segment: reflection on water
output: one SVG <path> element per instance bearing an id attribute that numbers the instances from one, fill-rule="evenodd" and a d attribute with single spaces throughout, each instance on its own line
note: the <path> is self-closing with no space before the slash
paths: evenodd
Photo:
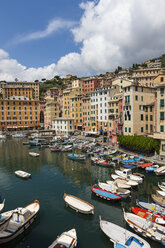
<path id="1" fill-rule="evenodd" d="M 8 139 L 4 141 L 0 141 L 0 190 L 3 196 L 6 200 L 5 211 L 21 206 L 23 207 L 38 199 L 41 207 L 39 220 L 32 226 L 32 230 L 22 236 L 24 239 L 17 239 L 7 247 L 41 247 L 48 247 L 59 234 L 74 227 L 76 228 L 78 237 L 78 248 L 84 248 L 93 247 L 97 248 L 104 247 L 113 247 L 113 245 L 100 229 L 99 224 L 99 215 L 103 219 L 118 224 L 131 230 L 126 224 L 123 219 L 122 207 L 129 211 L 129 206 L 135 205 L 136 198 L 147 200 L 151 200 L 151 193 L 156 192 L 158 180 L 162 179 L 153 175 L 155 174 L 145 174 L 146 176 L 143 184 L 132 190 L 132 198 L 118 202 L 110 202 L 99 198 L 91 192 L 91 185 L 95 184 L 99 181 L 104 182 L 111 179 L 111 175 L 114 171 L 114 168 L 102 168 L 91 164 L 89 157 L 83 162 L 74 161 L 67 158 L 67 153 L 51 153 L 48 148 L 31 147 L 22 145 L 22 140 L 16 140 Z M 64 193 L 72 194 L 91 203 L 95 208 L 95 214 L 92 216 L 83 215 L 65 206 L 63 198 Z M 32 178 L 28 180 L 23 180 L 15 176 L 14 171 L 19 169 L 24 170 L 32 174 Z M 29 151 L 34 151 L 40 153 L 40 157 L 33 157 L 29 156 Z M 162 247 L 157 243 L 148 240 L 152 247 Z M 146 173 L 143 170 L 138 172 Z"/>

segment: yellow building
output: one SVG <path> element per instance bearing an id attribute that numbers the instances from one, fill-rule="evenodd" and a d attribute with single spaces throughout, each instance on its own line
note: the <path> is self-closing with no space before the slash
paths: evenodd
<path id="1" fill-rule="evenodd" d="M 52 121 L 56 118 L 60 116 L 60 105 L 58 99 L 58 95 L 52 97 L 50 96 L 45 97 L 46 104 L 45 108 L 44 119 L 44 125 L 45 129 L 51 129 L 52 127 Z"/>
<path id="2" fill-rule="evenodd" d="M 18 86 L 16 87 L 10 86 L 6 86 L 2 89 L 2 93 L 4 97 L 5 99 L 6 97 L 6 99 L 11 97 L 12 96 L 23 96 L 29 98 L 31 101 L 31 99 L 35 99 L 34 93 L 34 89 L 29 87 L 22 87 Z"/>
<path id="3" fill-rule="evenodd" d="M 91 130 L 91 106 L 90 102 L 91 103 L 90 97 L 91 96 L 87 95 L 83 97 L 82 100 L 83 105 L 82 108 L 83 114 L 82 112 L 83 116 L 83 130 L 87 132 Z"/>
<path id="4" fill-rule="evenodd" d="M 123 131 L 124 135 L 145 135 L 153 133 L 154 129 L 154 114 L 155 92 L 155 88 L 151 87 L 148 87 L 132 83 L 132 85 L 123 88 Z"/>
<path id="5" fill-rule="evenodd" d="M 82 117 L 83 112 L 82 103 L 82 97 L 84 96 L 80 95 L 75 94 L 75 95 L 71 97 L 71 118 L 75 119 L 74 120 L 74 128 L 77 130 L 82 130 L 83 120 L 83 115 Z"/>

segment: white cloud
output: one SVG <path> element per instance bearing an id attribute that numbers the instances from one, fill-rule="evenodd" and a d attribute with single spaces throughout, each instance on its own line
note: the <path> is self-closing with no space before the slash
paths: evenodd
<path id="1" fill-rule="evenodd" d="M 165 53 L 165 20 L 164 16 L 165 4 L 165 0 L 126 0 L 102 0 L 83 3 L 79 6 L 84 10 L 78 26 L 73 28 L 73 23 L 55 20 L 49 23 L 45 30 L 39 32 L 35 32 L 21 37 L 20 41 L 24 41 L 29 40 L 43 38 L 64 27 L 70 28 L 73 34 L 75 43 L 80 43 L 81 47 L 80 53 L 75 53 L 73 52 L 61 57 L 57 64 L 53 64 L 39 68 L 27 68 L 24 66 L 19 64 L 16 60 L 10 59 L 8 54 L 4 51 L 0 49 L 0 80 L 7 78 L 13 78 L 17 77 L 21 80 L 32 80 L 44 78 L 50 78 L 57 74 L 64 77 L 68 72 L 74 75 L 82 76 L 102 73 L 113 70 L 119 65 L 123 67 L 130 66 L 134 63 L 140 63 L 150 58 L 158 56 Z"/>
<path id="2" fill-rule="evenodd" d="M 60 30 L 61 29 L 69 28 L 73 27 L 74 24 L 75 26 L 75 22 L 71 21 L 67 21 L 62 19 L 52 19 L 44 30 L 34 32 L 27 34 L 22 34 L 17 37 L 10 43 L 15 44 L 16 44 L 32 40 L 41 39 L 51 35 L 52 34 Z"/>

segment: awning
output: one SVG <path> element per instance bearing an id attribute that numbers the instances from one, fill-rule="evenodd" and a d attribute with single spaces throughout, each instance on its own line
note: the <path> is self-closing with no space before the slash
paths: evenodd
<path id="1" fill-rule="evenodd" d="M 107 133 L 107 131 L 102 131 L 105 133 Z"/>
<path id="2" fill-rule="evenodd" d="M 97 130 L 101 132 L 104 130 Z"/>

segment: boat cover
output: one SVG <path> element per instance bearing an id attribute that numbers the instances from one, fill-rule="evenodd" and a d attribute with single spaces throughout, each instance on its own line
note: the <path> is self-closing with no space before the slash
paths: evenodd
<path id="1" fill-rule="evenodd" d="M 103 197 L 110 198 L 108 199 L 116 200 L 121 198 L 119 195 L 112 193 L 109 191 L 108 191 L 94 187 L 92 187 L 92 191 L 97 194 Z"/>

